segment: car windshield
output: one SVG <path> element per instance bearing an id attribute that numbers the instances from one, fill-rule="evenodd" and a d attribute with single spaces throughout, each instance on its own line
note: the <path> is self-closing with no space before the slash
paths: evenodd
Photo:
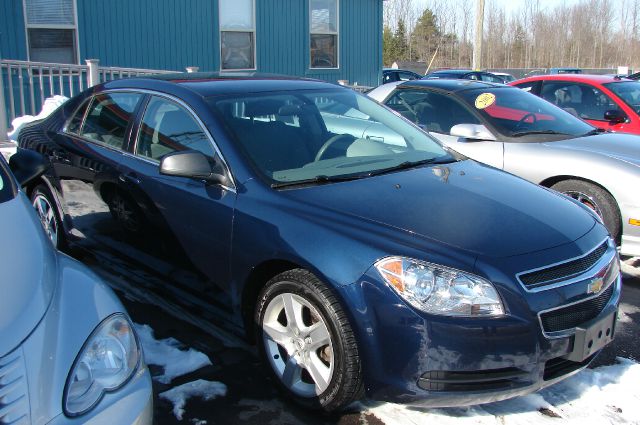
<path id="1" fill-rule="evenodd" d="M 221 119 L 232 137 L 259 171 L 274 186 L 296 183 L 318 183 L 368 177 L 378 174 L 430 163 L 450 162 L 454 160 L 440 144 L 431 137 L 379 104 L 349 89 L 268 92 L 209 98 L 209 103 Z"/>
<path id="2" fill-rule="evenodd" d="M 5 169 L 5 165 L 0 158 L 0 203 L 5 202 L 14 198 L 14 193 L 12 185 L 8 175 Z"/>
<path id="3" fill-rule="evenodd" d="M 640 82 L 634 81 L 629 81 L 625 82 L 621 82 L 607 83 L 603 85 L 613 92 L 619 97 L 637 113 L 640 114 Z"/>
<path id="4" fill-rule="evenodd" d="M 579 119 L 567 112 L 534 95 L 515 88 L 488 88 L 467 90 L 459 92 L 459 96 L 474 110 L 486 120 L 503 136 L 517 138 L 525 135 L 540 134 L 559 134 L 573 136 L 582 136 L 594 130 L 592 126 Z"/>

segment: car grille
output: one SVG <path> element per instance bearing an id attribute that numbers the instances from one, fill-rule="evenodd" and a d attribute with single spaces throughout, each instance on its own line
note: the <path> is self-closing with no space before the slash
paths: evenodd
<path id="1" fill-rule="evenodd" d="M 568 279 L 576 276 L 587 271 L 597 263 L 607 250 L 608 244 L 606 240 L 594 250 L 582 257 L 567 262 L 531 272 L 526 273 L 519 275 L 519 279 L 527 289 L 532 289 L 552 284 L 561 280 Z"/>
<path id="2" fill-rule="evenodd" d="M 572 305 L 554 310 L 549 312 L 542 313 L 540 316 L 544 332 L 554 332 L 571 329 L 576 327 L 583 323 L 595 318 L 600 314 L 611 298 L 616 284 L 612 284 L 597 297 Z"/>
<path id="3" fill-rule="evenodd" d="M 23 359 L 21 355 L 21 349 L 17 349 L 4 357 L 0 358 L 0 424 L 22 425 L 30 423 L 27 384 Z"/>

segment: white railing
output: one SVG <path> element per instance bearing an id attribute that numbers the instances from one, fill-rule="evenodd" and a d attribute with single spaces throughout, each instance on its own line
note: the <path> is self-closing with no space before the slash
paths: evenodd
<path id="1" fill-rule="evenodd" d="M 91 59 L 86 61 L 87 65 L 60 64 L 11 60 L 0 60 L 0 142 L 4 141 L 7 136 L 8 125 L 15 117 L 27 114 L 36 115 L 47 97 L 58 95 L 71 97 L 85 89 L 100 83 L 120 78 L 175 72 L 176 71 L 110 67 L 99 67 L 99 60 Z M 190 73 L 195 68 L 189 67 Z"/>

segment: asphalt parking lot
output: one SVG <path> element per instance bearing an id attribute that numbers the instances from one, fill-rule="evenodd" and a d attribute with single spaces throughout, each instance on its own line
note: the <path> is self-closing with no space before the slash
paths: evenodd
<path id="1" fill-rule="evenodd" d="M 356 404 L 352 410 L 335 416 L 324 416 L 301 409 L 279 396 L 272 385 L 253 348 L 221 328 L 205 320 L 188 302 L 178 303 L 169 301 L 162 289 L 156 286 L 146 273 L 137 273 L 134 267 L 113 258 L 106 259 L 86 252 L 74 252 L 73 255 L 88 264 L 111 284 L 125 304 L 135 323 L 151 325 L 157 339 L 173 337 L 181 341 L 185 346 L 195 348 L 210 357 L 211 365 L 174 379 L 169 385 L 154 381 L 155 423 L 160 424 L 336 424 L 381 424 L 385 423 Z M 616 338 L 613 345 L 607 348 L 591 366 L 597 366 L 614 363 L 616 357 L 625 357 L 636 361 L 640 360 L 640 347 L 638 343 L 640 332 L 640 278 L 626 277 L 623 281 L 622 301 Z M 157 395 L 171 388 L 198 379 L 221 382 L 228 386 L 226 395 L 209 401 L 193 398 L 187 402 L 185 416 L 181 422 L 172 413 L 173 405 Z M 151 364 L 151 374 L 162 374 L 161 370 Z"/>

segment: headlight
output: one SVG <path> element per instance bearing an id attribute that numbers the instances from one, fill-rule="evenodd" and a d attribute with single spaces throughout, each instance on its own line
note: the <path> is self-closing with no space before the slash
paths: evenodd
<path id="1" fill-rule="evenodd" d="M 141 356 L 139 345 L 129 320 L 122 313 L 117 313 L 103 320 L 88 338 L 75 361 L 67 379 L 63 402 L 65 413 L 70 416 L 80 415 L 92 409 L 100 400 L 105 393 L 116 390 L 126 383 L 137 369 Z"/>
<path id="2" fill-rule="evenodd" d="M 477 276 L 457 270 L 434 264 L 417 260 L 399 257 L 388 257 L 377 262 L 375 266 L 386 282 L 404 299 L 416 308 L 428 313 L 441 315 L 474 317 L 481 316 L 496 316 L 504 314 L 504 309 L 500 299 L 493 285 L 489 282 Z"/>

